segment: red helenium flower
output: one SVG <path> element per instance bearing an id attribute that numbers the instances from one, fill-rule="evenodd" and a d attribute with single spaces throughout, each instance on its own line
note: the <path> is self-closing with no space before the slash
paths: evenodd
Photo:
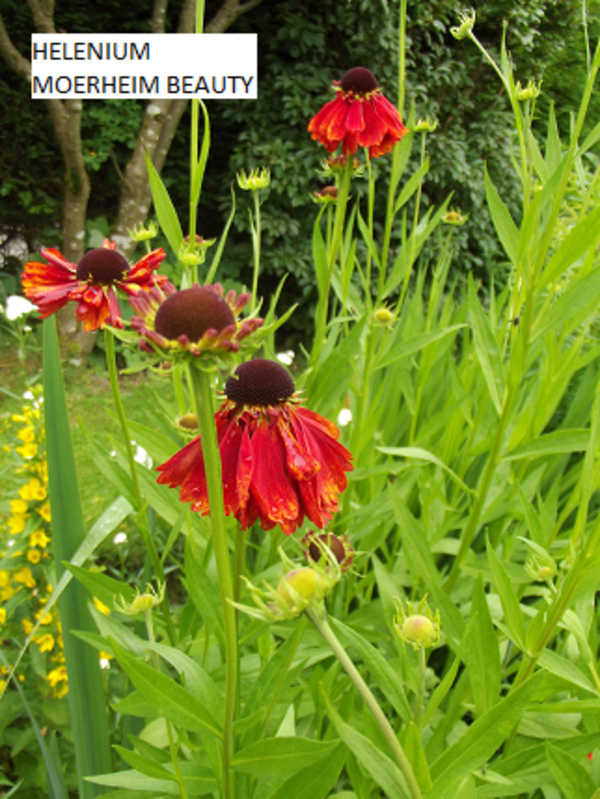
<path id="1" fill-rule="evenodd" d="M 334 82 L 336 93 L 335 99 L 325 105 L 309 123 L 308 130 L 314 139 L 322 143 L 329 152 L 334 152 L 342 142 L 344 156 L 354 155 L 359 147 L 368 148 L 370 157 L 378 157 L 389 152 L 397 142 L 401 140 L 407 131 L 395 106 L 381 93 L 376 79 L 371 71 L 363 67 L 355 67 L 347 72 L 339 82 Z"/>
<path id="2" fill-rule="evenodd" d="M 225 391 L 227 398 L 215 416 L 222 467 L 225 513 L 236 517 L 245 530 L 258 519 L 263 529 L 268 530 L 279 524 L 286 535 L 292 534 L 308 517 L 318 528 L 324 528 L 338 508 L 338 496 L 348 486 L 345 473 L 352 470 L 351 455 L 337 440 L 339 432 L 333 423 L 297 403 L 293 381 L 285 369 L 276 362 L 255 359 L 243 363 L 226 382 Z M 157 469 L 161 472 L 158 482 L 172 487 L 181 486 L 180 500 L 192 503 L 192 509 L 206 515 L 210 511 L 201 441 L 198 437 Z"/>
<path id="3" fill-rule="evenodd" d="M 77 302 L 76 317 L 82 322 L 86 331 L 101 329 L 107 324 L 119 328 L 124 328 L 115 289 L 120 289 L 129 296 L 134 296 L 141 290 L 148 291 L 156 286 L 166 286 L 168 277 L 154 273 L 166 256 L 164 249 L 158 249 L 146 255 L 131 267 L 125 258 L 115 250 L 116 245 L 106 241 L 104 247 L 88 251 L 77 265 L 70 262 L 57 250 L 41 248 L 40 252 L 48 263 L 30 262 L 26 264 L 21 278 L 25 296 L 38 306 L 42 318 L 47 318 L 71 301 Z"/>

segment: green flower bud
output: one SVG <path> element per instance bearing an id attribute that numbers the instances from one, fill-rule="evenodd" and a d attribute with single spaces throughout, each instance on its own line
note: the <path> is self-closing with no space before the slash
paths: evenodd
<path id="1" fill-rule="evenodd" d="M 451 33 L 456 39 L 460 40 L 468 37 L 471 35 L 476 19 L 476 14 L 473 8 L 469 13 L 463 13 L 459 15 L 460 26 L 450 28 Z"/>
<path id="2" fill-rule="evenodd" d="M 414 649 L 433 647 L 437 645 L 440 639 L 441 632 L 439 611 L 433 613 L 428 606 L 425 596 L 416 608 L 411 603 L 407 602 L 407 612 L 405 612 L 402 602 L 397 599 L 397 613 L 394 619 L 394 629 L 403 641 L 412 645 Z"/>
<path id="3" fill-rule="evenodd" d="M 156 223 L 151 220 L 146 227 L 142 224 L 135 226 L 133 230 L 128 230 L 129 235 L 134 241 L 141 242 L 155 238 L 158 234 L 158 227 Z"/>
<path id="4" fill-rule="evenodd" d="M 253 170 L 248 176 L 243 168 L 236 176 L 238 184 L 243 190 L 248 190 L 255 191 L 262 188 L 267 188 L 270 184 L 270 171 L 267 167 L 260 170 L 258 168 Z"/>

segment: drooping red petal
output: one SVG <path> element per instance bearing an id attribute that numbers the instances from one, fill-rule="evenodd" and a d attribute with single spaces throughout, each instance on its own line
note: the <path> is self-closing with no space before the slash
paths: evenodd
<path id="1" fill-rule="evenodd" d="M 365 120 L 364 107 L 366 104 L 362 102 L 351 102 L 345 121 L 346 130 L 349 132 L 362 132 L 365 128 Z"/>
<path id="2" fill-rule="evenodd" d="M 300 509 L 298 497 L 293 487 L 290 475 L 286 471 L 285 460 L 285 450 L 276 426 L 260 419 L 251 441 L 254 464 L 251 487 L 251 492 L 258 506 L 261 523 L 267 521 L 275 524 L 279 523 L 285 533 L 290 534 L 297 528 Z"/>

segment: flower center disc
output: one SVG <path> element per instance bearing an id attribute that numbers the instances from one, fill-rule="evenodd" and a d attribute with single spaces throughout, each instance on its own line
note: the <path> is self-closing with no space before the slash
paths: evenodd
<path id="1" fill-rule="evenodd" d="M 241 364 L 236 370 L 234 374 L 227 379 L 225 386 L 225 395 L 237 404 L 258 405 L 275 405 L 286 400 L 294 393 L 295 387 L 294 382 L 285 369 L 276 362 L 264 359 L 254 359 Z"/>
<path id="2" fill-rule="evenodd" d="M 187 336 L 190 342 L 198 342 L 209 329 L 214 329 L 220 332 L 227 327 L 235 324 L 235 318 L 231 309 L 225 301 L 210 291 L 199 286 L 194 286 L 171 295 L 158 309 L 155 320 L 155 328 L 156 332 L 168 339 L 174 340 L 183 335 Z"/>
<path id="3" fill-rule="evenodd" d="M 124 256 L 114 250 L 106 248 L 97 248 L 88 252 L 83 256 L 78 265 L 76 275 L 79 280 L 85 281 L 90 279 L 95 283 L 107 285 L 111 284 L 120 279 L 129 271 L 130 267 Z"/>
<path id="4" fill-rule="evenodd" d="M 353 92 L 356 94 L 367 94 L 377 89 L 378 85 L 377 80 L 372 72 L 366 68 L 362 67 L 355 67 L 347 72 L 343 77 L 341 81 L 341 87 L 344 92 Z"/>

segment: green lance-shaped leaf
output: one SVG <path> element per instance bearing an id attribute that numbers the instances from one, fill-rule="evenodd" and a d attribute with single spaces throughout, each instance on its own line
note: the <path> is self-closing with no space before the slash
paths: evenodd
<path id="1" fill-rule="evenodd" d="M 494 585 L 499 594 L 507 625 L 514 641 L 524 652 L 526 647 L 526 639 L 525 626 L 520 604 L 509 576 L 504 566 L 494 551 L 488 539 L 487 544 L 487 554 Z"/>
<path id="2" fill-rule="evenodd" d="M 505 389 L 505 376 L 501 352 L 489 322 L 479 302 L 471 275 L 469 275 L 468 296 L 469 315 L 472 327 L 476 353 L 491 397 L 498 414 L 501 415 Z"/>
<path id="3" fill-rule="evenodd" d="M 485 181 L 486 199 L 495 229 L 507 255 L 513 264 L 517 264 L 519 236 L 519 232 L 507 208 L 500 198 L 498 193 L 490 179 L 486 168 L 484 175 Z"/>
<path id="4" fill-rule="evenodd" d="M 596 787 L 594 781 L 582 763 L 570 754 L 546 742 L 546 758 L 551 771 L 561 791 L 567 799 L 591 799 L 595 794 Z"/>
<path id="5" fill-rule="evenodd" d="M 86 799 L 100 795 L 100 790 L 85 782 L 84 777 L 110 770 L 107 723 L 103 684 L 97 652 L 71 634 L 72 630 L 95 632 L 95 627 L 86 606 L 86 590 L 73 581 L 58 600 L 64 638 L 64 649 L 69 682 L 69 701 L 71 709 L 80 799 Z M 53 545 L 59 579 L 64 569 L 62 563 L 72 559 L 85 537 L 61 366 L 55 317 L 44 321 L 44 353 L 43 360 L 45 424 Z"/>
<path id="6" fill-rule="evenodd" d="M 154 166 L 150 157 L 145 150 L 145 156 L 151 190 L 153 201 L 159 224 L 165 235 L 174 253 L 178 255 L 183 239 L 183 235 L 180 223 L 176 212 L 167 190 Z"/>
<path id="7" fill-rule="evenodd" d="M 268 774 L 277 776 L 293 774 L 305 768 L 307 763 L 311 763 L 318 769 L 318 761 L 331 754 L 338 745 L 339 741 L 323 741 L 294 737 L 283 737 L 267 738 L 252 744 L 236 754 L 232 761 L 232 769 L 258 776 L 263 776 Z"/>
<path id="8" fill-rule="evenodd" d="M 463 736 L 446 750 L 431 766 L 431 775 L 434 781 L 433 787 L 427 795 L 427 799 L 439 799 L 451 795 L 451 789 L 475 769 L 481 768 L 493 755 L 508 737 L 524 711 L 535 695 L 535 691 L 543 676 L 539 673 L 534 675 L 471 725 Z"/>

